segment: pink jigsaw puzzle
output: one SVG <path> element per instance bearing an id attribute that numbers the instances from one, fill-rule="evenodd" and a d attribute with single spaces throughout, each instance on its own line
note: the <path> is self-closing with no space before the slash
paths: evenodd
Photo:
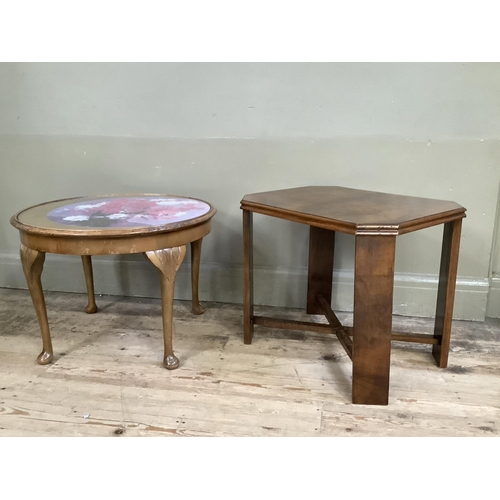
<path id="1" fill-rule="evenodd" d="M 46 216 L 52 221 L 61 224 L 88 227 L 104 227 L 108 228 L 117 227 L 161 226 L 193 219 L 201 216 L 209 212 L 210 207 L 207 203 L 189 198 L 149 196 L 138 196 L 134 197 L 115 197 L 90 199 L 62 206 L 49 212 Z"/>

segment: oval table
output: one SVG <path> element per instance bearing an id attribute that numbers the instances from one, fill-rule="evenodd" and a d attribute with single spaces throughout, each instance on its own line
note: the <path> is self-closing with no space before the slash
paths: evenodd
<path id="1" fill-rule="evenodd" d="M 175 276 L 185 256 L 187 242 L 191 245 L 192 312 L 196 314 L 203 313 L 198 296 L 198 287 L 202 239 L 211 231 L 211 220 L 217 211 L 212 205 L 202 200 L 187 197 L 157 194 L 127 194 L 71 198 L 44 203 L 22 210 L 11 218 L 11 224 L 19 230 L 21 242 L 20 253 L 23 268 L 40 326 L 43 346 L 37 361 L 41 366 L 53 361 L 53 351 L 41 279 L 41 275 L 46 253 L 81 255 L 82 259 L 88 295 L 87 313 L 97 313 L 94 290 L 91 256 L 142 253 L 158 268 L 160 274 L 164 344 L 164 366 L 168 369 L 176 369 L 180 362 L 173 352 L 172 335 L 173 302 Z"/>

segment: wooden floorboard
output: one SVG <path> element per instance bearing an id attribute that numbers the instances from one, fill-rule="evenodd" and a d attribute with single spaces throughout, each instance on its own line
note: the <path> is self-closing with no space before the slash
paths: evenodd
<path id="1" fill-rule="evenodd" d="M 351 362 L 335 337 L 322 334 L 256 327 L 252 345 L 243 345 L 241 306 L 205 303 L 206 311 L 202 316 L 191 315 L 188 302 L 176 302 L 174 310 L 174 349 L 181 362 L 179 370 L 167 371 L 162 366 L 161 304 L 159 300 L 112 297 L 98 297 L 99 314 L 84 314 L 85 296 L 77 294 L 47 293 L 46 300 L 56 359 L 52 365 L 40 366 L 34 361 L 42 345 L 28 291 L 0 289 L 0 436 L 401 436 L 498 436 L 500 432 L 500 324 L 454 321 L 449 366 L 445 371 L 435 367 L 430 346 L 393 342 L 389 407 L 356 406 L 351 404 Z M 432 320 L 394 317 L 394 328 L 400 331 L 432 333 Z M 302 310 L 260 307 L 255 312 L 302 321 L 310 319 Z M 352 318 L 349 314 L 337 313 L 342 323 L 348 325 Z"/>

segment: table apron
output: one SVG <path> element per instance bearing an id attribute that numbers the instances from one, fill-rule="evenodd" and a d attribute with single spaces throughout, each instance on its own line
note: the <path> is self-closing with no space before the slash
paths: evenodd
<path id="1" fill-rule="evenodd" d="M 168 232 L 120 237 L 90 237 L 82 235 L 81 237 L 72 237 L 52 235 L 36 235 L 20 231 L 21 242 L 27 247 L 38 251 L 47 253 L 81 255 L 105 255 L 138 253 L 180 246 L 200 239 L 211 232 L 211 219 L 198 225 Z"/>

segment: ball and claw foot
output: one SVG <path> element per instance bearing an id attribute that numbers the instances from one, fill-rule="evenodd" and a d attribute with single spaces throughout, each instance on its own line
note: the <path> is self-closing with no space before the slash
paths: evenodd
<path id="1" fill-rule="evenodd" d="M 86 306 L 84 310 L 86 314 L 93 314 L 97 312 L 98 311 L 98 307 L 94 304 L 90 304 Z"/>
<path id="2" fill-rule="evenodd" d="M 164 365 L 166 369 L 171 370 L 177 369 L 179 365 L 179 359 L 174 355 L 169 355 L 164 358 L 163 365 Z"/>
<path id="3" fill-rule="evenodd" d="M 37 363 L 41 365 L 43 365 L 50 364 L 53 360 L 53 354 L 52 352 L 42 351 L 37 358 Z"/>

